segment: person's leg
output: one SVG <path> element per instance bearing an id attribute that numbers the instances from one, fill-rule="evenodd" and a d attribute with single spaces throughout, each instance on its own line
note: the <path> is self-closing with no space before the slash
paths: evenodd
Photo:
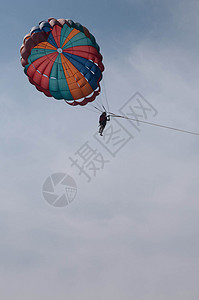
<path id="1" fill-rule="evenodd" d="M 105 126 L 104 127 L 102 124 L 101 129 L 100 135 L 101 135 L 102 137 L 103 133 Z"/>
<path id="2" fill-rule="evenodd" d="M 103 130 L 103 126 L 101 125 L 99 129 L 99 132 L 101 136 Z"/>

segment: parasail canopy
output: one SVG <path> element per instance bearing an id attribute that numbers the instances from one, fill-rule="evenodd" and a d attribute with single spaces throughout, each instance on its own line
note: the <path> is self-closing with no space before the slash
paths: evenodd
<path id="1" fill-rule="evenodd" d="M 49 18 L 48 21 L 41 21 L 38 26 L 32 28 L 31 32 L 25 36 L 22 46 L 20 50 L 21 56 L 21 63 L 24 68 L 24 72 L 28 77 L 30 82 L 40 91 L 49 97 L 53 97 L 58 100 L 63 99 L 69 104 L 74 105 L 83 105 L 93 101 L 100 92 L 100 83 L 104 69 L 102 61 L 102 56 L 100 53 L 100 49 L 93 35 L 85 27 L 78 23 L 75 23 L 71 20 Z"/>

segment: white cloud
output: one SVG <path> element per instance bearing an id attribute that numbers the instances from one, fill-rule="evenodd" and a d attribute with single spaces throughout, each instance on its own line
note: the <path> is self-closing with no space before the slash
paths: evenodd
<path id="1" fill-rule="evenodd" d="M 145 299 L 150 300 L 163 299 L 179 300 L 196 299 L 198 295 L 198 245 L 197 240 L 198 216 L 198 137 L 143 125 L 140 132 L 113 158 L 91 137 L 97 129 L 97 115 L 80 109 L 75 110 L 71 107 L 46 98 L 30 85 L 16 61 L 7 66 L 2 65 L 4 77 L 1 83 L 1 148 L 0 152 L 1 164 L 1 255 L 2 299 L 63 299 L 67 297 L 73 300 L 80 299 Z M 152 121 L 189 130 L 198 131 L 198 84 L 197 80 L 198 64 L 195 53 L 179 47 L 178 42 L 163 40 L 145 40 L 130 44 L 124 54 L 106 57 L 105 83 L 111 110 L 116 111 L 133 94 L 138 90 L 158 111 L 158 115 Z M 50 206 L 42 197 L 42 185 L 47 176 L 59 171 L 67 172 L 74 177 L 78 185 L 78 193 L 76 199 L 66 209 L 57 209 Z M 71 167 L 68 157 L 73 155 L 86 140 L 104 154 L 110 161 L 89 184 L 83 176 L 78 176 L 78 170 Z M 124 119 L 122 124 L 129 130 L 134 130 Z"/>

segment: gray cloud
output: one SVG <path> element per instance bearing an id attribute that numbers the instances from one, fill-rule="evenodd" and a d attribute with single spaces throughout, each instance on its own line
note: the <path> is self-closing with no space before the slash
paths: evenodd
<path id="1" fill-rule="evenodd" d="M 79 108 L 75 109 L 63 103 L 45 97 L 29 84 L 16 58 L 8 64 L 2 63 L 0 118 L 1 198 L 0 226 L 1 240 L 0 261 L 1 265 L 2 299 L 66 299 L 117 299 L 178 300 L 197 299 L 198 295 L 198 198 L 198 141 L 197 137 L 143 125 L 140 133 L 133 132 L 134 138 L 114 158 L 92 138 L 97 129 L 98 115 Z M 111 109 L 115 111 L 133 94 L 138 90 L 158 110 L 158 114 L 152 121 L 189 130 L 198 131 L 198 86 L 197 77 L 198 63 L 194 39 L 197 33 L 197 5 L 191 0 L 188 12 L 186 0 L 180 3 L 174 0 L 173 7 L 163 1 L 149 1 L 150 5 L 146 5 L 146 1 L 128 1 L 127 7 L 122 6 L 121 11 L 129 10 L 127 21 L 118 9 L 119 3 L 109 13 L 105 12 L 104 24 L 96 26 L 96 31 L 101 32 L 109 21 L 115 29 L 114 34 L 107 31 L 107 35 L 115 52 L 111 55 L 106 38 L 100 37 L 105 55 L 105 84 Z M 78 193 L 75 200 L 64 209 L 57 209 L 49 205 L 42 197 L 42 186 L 47 176 L 57 172 L 67 172 L 76 179 L 78 187 Z M 78 170 L 71 167 L 68 157 L 73 155 L 83 143 L 87 140 L 111 161 L 88 184 L 83 176 L 78 176 Z M 142 15 L 142 19 L 137 18 L 135 23 L 129 21 L 131 15 Z M 154 15 L 158 16 L 151 27 L 147 27 Z M 132 130 L 131 125 L 125 121 L 121 121 L 128 130 Z M 125 42 L 130 35 L 135 36 L 126 46 Z M 165 19 L 160 20 L 165 8 L 167 13 Z M 78 17 L 70 5 L 69 12 Z M 96 16 L 96 25 L 101 20 L 101 16 Z M 119 25 L 114 27 L 121 14 Z M 186 15 L 189 22 L 182 22 Z M 88 17 L 84 10 L 83 15 L 83 19 Z M 103 2 L 100 11 L 106 6 Z M 87 21 L 93 23 L 93 17 Z M 192 47 L 187 42 L 193 41 Z M 116 28 L 121 36 L 116 34 Z"/>

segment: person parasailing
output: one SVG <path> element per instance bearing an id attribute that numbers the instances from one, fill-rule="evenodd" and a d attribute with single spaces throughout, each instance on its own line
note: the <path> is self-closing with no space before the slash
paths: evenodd
<path id="1" fill-rule="evenodd" d="M 101 136 L 103 136 L 103 132 L 106 126 L 107 121 L 110 121 L 110 117 L 109 115 L 107 116 L 106 112 L 104 112 L 100 115 L 99 122 L 99 127 L 100 125 L 99 130 L 99 132 Z"/>

